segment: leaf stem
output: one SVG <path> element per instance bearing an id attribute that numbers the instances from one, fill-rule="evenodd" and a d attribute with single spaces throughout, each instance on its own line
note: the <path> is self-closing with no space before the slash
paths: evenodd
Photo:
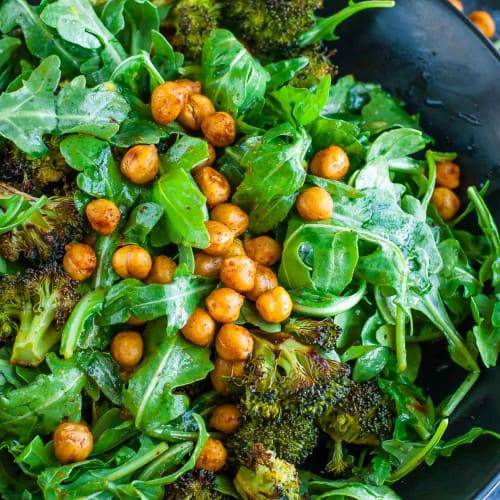
<path id="1" fill-rule="evenodd" d="M 396 315 L 396 325 L 395 336 L 396 348 L 397 364 L 397 368 L 399 372 L 404 372 L 407 368 L 406 335 L 405 337 L 406 327 L 405 323 L 406 321 L 406 315 L 405 311 L 401 306 L 397 306 Z"/>

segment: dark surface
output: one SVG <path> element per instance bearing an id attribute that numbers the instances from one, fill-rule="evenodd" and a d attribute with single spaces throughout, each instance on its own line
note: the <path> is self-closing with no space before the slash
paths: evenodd
<path id="1" fill-rule="evenodd" d="M 480 184 L 489 178 L 492 182 L 488 201 L 500 223 L 500 57 L 491 44 L 446 0 L 397 0 L 397 8 L 366 12 L 348 21 L 340 32 L 341 40 L 334 45 L 339 50 L 334 59 L 341 69 L 341 74 L 352 73 L 360 80 L 380 82 L 386 89 L 406 101 L 410 111 L 420 113 L 423 127 L 437 140 L 436 150 L 458 151 L 463 173 L 463 184 Z M 430 468 L 424 465 L 395 487 L 404 499 L 458 499 L 483 498 L 492 487 L 500 469 L 500 443 L 488 436 L 460 449 L 449 459 L 440 459 Z M 500 431 L 500 369 L 489 369 L 453 415 L 447 438 L 462 433 L 474 425 Z M 446 351 L 430 346 L 431 352 L 425 352 L 422 383 L 436 402 L 454 390 L 464 377 L 464 371 L 451 366 Z M 466 13 L 479 7 L 492 11 L 500 29 L 500 0 L 464 1 Z M 326 2 L 333 11 L 346 5 L 344 1 Z"/>

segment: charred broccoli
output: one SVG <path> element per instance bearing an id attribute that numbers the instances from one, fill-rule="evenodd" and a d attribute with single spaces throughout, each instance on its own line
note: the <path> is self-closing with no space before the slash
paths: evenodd
<path id="1" fill-rule="evenodd" d="M 335 324 L 334 319 L 330 317 L 320 320 L 309 318 L 291 318 L 284 327 L 284 331 L 291 334 L 303 343 L 316 346 L 326 351 L 334 349 L 338 338 L 342 332 L 341 328 Z"/>
<path id="2" fill-rule="evenodd" d="M 218 492 L 216 486 L 214 473 L 210 471 L 202 469 L 192 469 L 181 476 L 173 483 L 166 487 L 164 498 L 171 500 L 229 500 L 231 497 Z"/>
<path id="3" fill-rule="evenodd" d="M 309 88 L 316 85 L 326 75 L 336 76 L 338 71 L 337 67 L 331 61 L 333 53 L 320 44 L 303 49 L 298 49 L 291 52 L 290 57 L 304 57 L 308 59 L 308 64 L 303 69 L 299 71 L 289 83 L 293 86 L 303 88 Z"/>
<path id="4" fill-rule="evenodd" d="M 1 276 L 0 281 L 0 295 L 2 299 L 0 307 L 0 331 L 3 338 L 15 336 L 11 358 L 11 363 L 23 365 L 35 366 L 42 362 L 46 354 L 60 338 L 61 330 L 65 323 L 67 318 L 81 296 L 77 291 L 78 282 L 71 280 L 67 274 L 55 263 L 49 263 L 42 269 L 29 269 L 24 274 L 17 276 Z"/>

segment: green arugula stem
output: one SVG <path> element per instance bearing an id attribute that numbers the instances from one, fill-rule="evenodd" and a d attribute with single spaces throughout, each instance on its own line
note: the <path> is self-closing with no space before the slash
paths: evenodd
<path id="1" fill-rule="evenodd" d="M 436 181 L 436 161 L 434 156 L 434 152 L 428 150 L 425 155 L 428 165 L 428 180 L 427 189 L 421 203 L 423 209 L 426 213 L 433 193 Z"/>
<path id="2" fill-rule="evenodd" d="M 453 395 L 441 403 L 442 408 L 438 409 L 439 412 L 442 417 L 449 417 L 471 389 L 475 383 L 478 379 L 480 374 L 479 370 L 469 373 L 463 382 L 453 394 Z"/>
<path id="3" fill-rule="evenodd" d="M 397 364 L 397 368 L 399 372 L 404 372 L 407 368 L 406 335 L 405 337 L 406 329 L 405 325 L 406 319 L 406 314 L 404 310 L 401 306 L 397 306 L 396 315 L 396 323 L 395 336 L 396 348 Z"/>
<path id="4" fill-rule="evenodd" d="M 141 472 L 137 477 L 137 480 L 142 481 L 148 481 L 161 475 L 165 471 L 169 470 L 176 465 L 191 451 L 194 446 L 192 442 L 187 441 L 187 442 L 180 443 L 173 446 L 165 453 L 161 455 L 147 466 Z"/>
<path id="5" fill-rule="evenodd" d="M 480 193 L 475 186 L 472 186 L 467 189 L 467 194 L 477 212 L 478 222 L 481 228 L 488 240 L 492 248 L 496 255 L 500 255 L 500 237 L 495 222 Z"/>

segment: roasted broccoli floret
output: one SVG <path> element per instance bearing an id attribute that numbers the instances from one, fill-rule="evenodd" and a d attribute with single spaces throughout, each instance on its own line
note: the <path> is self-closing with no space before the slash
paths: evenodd
<path id="1" fill-rule="evenodd" d="M 214 472 L 202 469 L 193 469 L 180 476 L 175 482 L 167 486 L 165 490 L 165 499 L 174 500 L 230 500 L 230 497 L 217 491 Z"/>
<path id="2" fill-rule="evenodd" d="M 338 338 L 343 331 L 335 322 L 333 318 L 327 318 L 320 320 L 309 318 L 291 318 L 284 327 L 284 331 L 291 334 L 303 343 L 316 346 L 326 351 L 334 349 Z"/>
<path id="3" fill-rule="evenodd" d="M 0 255 L 8 261 L 16 261 L 22 256 L 33 263 L 45 262 L 49 259 L 57 259 L 63 256 L 66 244 L 73 240 L 78 240 L 82 238 L 83 232 L 82 220 L 76 209 L 73 199 L 69 197 L 51 197 L 46 200 L 45 204 L 9 231 L 0 235 Z M 0 183 L 0 220 L 4 207 L 2 202 L 16 198 L 23 203 L 22 210 L 27 211 L 40 200 L 17 190 L 6 184 Z"/>
<path id="4" fill-rule="evenodd" d="M 78 283 L 70 279 L 68 275 L 55 263 L 49 263 L 42 269 L 29 269 L 24 274 L 17 276 L 1 276 L 0 281 L 0 331 L 3 337 L 15 336 L 12 350 L 11 363 L 31 366 L 35 366 L 42 362 L 46 354 L 60 338 L 61 330 L 65 323 L 67 318 L 81 296 L 77 291 Z"/>
<path id="5" fill-rule="evenodd" d="M 244 500 L 300 500 L 299 487 L 300 483 L 297 471 L 293 465 L 279 458 L 271 451 L 265 449 L 263 445 L 257 444 L 250 449 L 248 456 L 248 466 L 241 466 L 238 471 L 234 479 L 234 485 L 237 491 Z"/>
<path id="6" fill-rule="evenodd" d="M 343 443 L 362 445 L 379 446 L 381 441 L 390 438 L 392 431 L 394 418 L 390 406 L 389 400 L 379 389 L 375 380 L 363 383 L 351 382 L 347 394 L 332 405 L 317 419 L 322 430 L 330 436 L 334 443 L 332 458 L 327 466 L 327 471 L 335 475 L 341 475 L 349 465 L 344 457 Z"/>
<path id="7" fill-rule="evenodd" d="M 338 72 L 337 66 L 333 65 L 331 61 L 333 53 L 320 44 L 302 49 L 298 49 L 291 52 L 289 57 L 306 57 L 309 63 L 303 69 L 299 71 L 289 83 L 293 86 L 303 88 L 309 88 L 315 85 L 326 75 L 336 76 Z"/>

